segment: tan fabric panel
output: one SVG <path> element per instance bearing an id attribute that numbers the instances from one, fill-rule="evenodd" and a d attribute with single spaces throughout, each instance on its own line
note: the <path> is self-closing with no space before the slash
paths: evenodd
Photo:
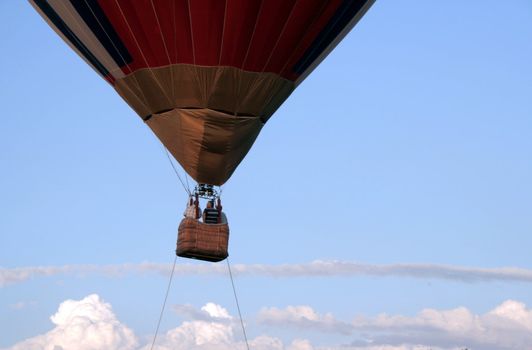
<path id="1" fill-rule="evenodd" d="M 252 146 L 263 125 L 258 117 L 237 117 L 208 109 L 174 109 L 167 112 L 153 115 L 146 123 L 179 162 L 190 176 L 200 183 L 206 183 L 214 185 L 221 185 L 227 181 Z"/>
<path id="2" fill-rule="evenodd" d="M 205 108 L 224 111 L 230 114 L 260 116 L 265 120 L 270 117 L 294 89 L 294 83 L 272 73 L 260 73 L 244 71 L 233 67 L 207 67 L 184 64 L 178 64 L 157 68 L 139 70 L 115 82 L 115 89 L 142 118 L 153 114 L 177 108 Z"/>

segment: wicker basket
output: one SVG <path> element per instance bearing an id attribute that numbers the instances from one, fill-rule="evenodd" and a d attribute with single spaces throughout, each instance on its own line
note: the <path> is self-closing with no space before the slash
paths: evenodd
<path id="1" fill-rule="evenodd" d="M 229 228 L 227 224 L 206 224 L 191 218 L 184 218 L 179 225 L 176 253 L 178 256 L 183 257 L 215 262 L 223 260 L 228 257 L 228 250 Z"/>

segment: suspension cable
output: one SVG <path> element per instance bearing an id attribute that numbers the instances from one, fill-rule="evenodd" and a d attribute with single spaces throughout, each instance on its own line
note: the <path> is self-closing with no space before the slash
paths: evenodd
<path id="1" fill-rule="evenodd" d="M 181 178 L 177 169 L 175 166 L 174 162 L 172 161 L 169 153 L 166 147 L 163 146 L 164 150 L 169 161 L 174 171 L 178 178 L 184 189 L 189 195 L 190 196 L 192 195 L 190 190 L 188 186 L 188 178 L 187 181 L 187 185 L 185 185 L 185 184 Z"/>
<path id="2" fill-rule="evenodd" d="M 161 323 L 165 308 L 169 293 L 174 273 L 176 265 L 177 258 L 177 254 L 174 259 L 172 270 L 170 275 L 168 284 L 165 296 L 161 310 L 154 337 L 151 345 L 150 350 L 153 350 L 159 330 L 160 325 Z"/>
<path id="3" fill-rule="evenodd" d="M 228 256 L 226 260 L 232 287 L 234 296 L 239 316 L 242 329 L 244 337 L 246 344 L 247 350 L 250 350 L 249 345 L 245 328 L 243 321 L 241 312 L 237 295 L 235 286 L 231 269 L 230 264 Z"/>
<path id="4" fill-rule="evenodd" d="M 185 170 L 185 176 L 186 186 L 188 190 L 189 195 L 191 195 L 190 186 L 188 180 L 188 175 Z"/>

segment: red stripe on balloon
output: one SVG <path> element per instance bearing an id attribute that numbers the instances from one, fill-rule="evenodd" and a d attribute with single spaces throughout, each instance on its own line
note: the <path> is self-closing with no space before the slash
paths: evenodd
<path id="1" fill-rule="evenodd" d="M 100 5 L 132 57 L 132 62 L 122 69 L 125 74 L 147 67 L 157 67 L 181 63 L 208 66 L 231 66 L 257 72 L 273 72 L 291 80 L 297 79 L 298 75 L 290 69 L 302 56 L 339 7 L 341 0 L 305 0 L 296 2 L 295 0 L 208 0 L 153 0 L 153 6 L 151 0 L 125 0 L 107 1 L 99 0 Z"/>

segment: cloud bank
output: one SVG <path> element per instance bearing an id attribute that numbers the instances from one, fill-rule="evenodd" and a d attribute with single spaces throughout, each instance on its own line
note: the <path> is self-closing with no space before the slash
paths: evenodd
<path id="1" fill-rule="evenodd" d="M 53 329 L 46 333 L 22 341 L 4 350 L 147 350 L 151 348 L 151 344 L 139 344 L 139 339 L 132 330 L 118 320 L 112 310 L 111 305 L 102 300 L 98 295 L 92 294 L 80 300 L 66 300 L 59 306 L 58 311 L 49 318 L 54 325 Z M 199 318 L 184 322 L 177 327 L 169 330 L 164 334 L 160 335 L 153 350 L 243 350 L 248 349 L 240 336 L 240 323 L 222 307 L 213 303 L 208 303 L 199 310 L 191 310 L 190 307 L 175 309 L 179 311 L 190 312 Z M 274 337 L 262 335 L 249 340 L 250 347 L 255 350 L 306 350 L 299 339 L 294 341 L 293 345 L 284 345 L 282 341 Z"/>
<path id="2" fill-rule="evenodd" d="M 299 333 L 306 332 L 313 337 L 322 332 L 344 340 L 341 344 L 317 345 L 308 339 L 296 338 L 284 342 L 279 338 L 264 334 L 249 339 L 250 348 L 256 350 L 459 350 L 464 348 L 490 350 L 516 350 L 531 349 L 532 339 L 532 310 L 527 308 L 525 304 L 510 299 L 484 314 L 476 315 L 464 307 L 447 310 L 425 309 L 414 316 L 391 315 L 383 314 L 373 317 L 359 316 L 350 321 L 337 320 L 332 314 L 319 314 L 309 306 L 289 306 L 283 309 L 271 307 L 260 310 L 253 328 L 257 330 L 263 325 L 287 331 L 291 329 Z M 138 336 L 130 329 L 116 318 L 111 306 L 94 293 L 80 300 L 67 300 L 60 305 L 57 312 L 50 318 L 55 327 L 48 332 L 20 342 L 4 350 L 149 350 L 152 344 L 140 344 Z M 160 334 L 154 350 L 244 350 L 248 348 L 242 338 L 239 321 L 220 305 L 208 303 L 200 309 L 189 306 L 175 306 L 174 311 L 189 318 L 176 327 Z"/>
<path id="3" fill-rule="evenodd" d="M 112 310 L 111 305 L 102 301 L 98 295 L 92 294 L 81 300 L 67 300 L 60 304 L 58 311 L 49 318 L 55 326 L 51 331 L 16 344 L 9 350 L 67 350 L 71 349 L 84 350 L 106 349 L 125 350 L 137 349 L 138 341 L 133 331 L 118 321 Z"/>
<path id="4" fill-rule="evenodd" d="M 481 315 L 476 315 L 464 307 L 447 310 L 424 309 L 413 317 L 382 314 L 373 318 L 359 316 L 349 323 L 335 319 L 331 314 L 320 315 L 308 306 L 291 306 L 281 309 L 275 307 L 262 309 L 258 316 L 259 323 L 280 327 L 296 327 L 301 329 L 357 336 L 361 338 L 352 342 L 348 349 L 369 348 L 384 349 L 388 347 L 396 347 L 401 348 L 407 345 L 413 349 L 417 346 L 446 349 L 464 348 L 489 350 L 532 349 L 532 309 L 527 309 L 525 304 L 510 299 L 486 313 Z"/>
<path id="5" fill-rule="evenodd" d="M 386 264 L 380 265 L 338 261 L 314 261 L 309 263 L 299 264 L 266 265 L 256 264 L 247 265 L 239 264 L 232 266 L 233 274 L 237 276 L 256 276 L 280 278 L 305 277 L 343 277 L 364 276 L 387 277 L 405 277 L 423 279 L 441 279 L 467 283 L 501 281 L 520 282 L 532 283 L 532 269 L 527 269 L 512 267 L 490 268 L 482 268 L 429 264 Z M 5 268 L 0 268 L 0 287 L 23 282 L 36 277 L 67 276 L 81 276 L 89 274 L 103 275 L 113 277 L 131 274 L 139 274 L 154 273 L 168 275 L 171 270 L 170 264 L 162 264 L 145 262 L 137 264 L 95 265 L 75 265 Z M 223 264 L 177 264 L 174 272 L 179 275 L 227 275 L 227 267 Z"/>

